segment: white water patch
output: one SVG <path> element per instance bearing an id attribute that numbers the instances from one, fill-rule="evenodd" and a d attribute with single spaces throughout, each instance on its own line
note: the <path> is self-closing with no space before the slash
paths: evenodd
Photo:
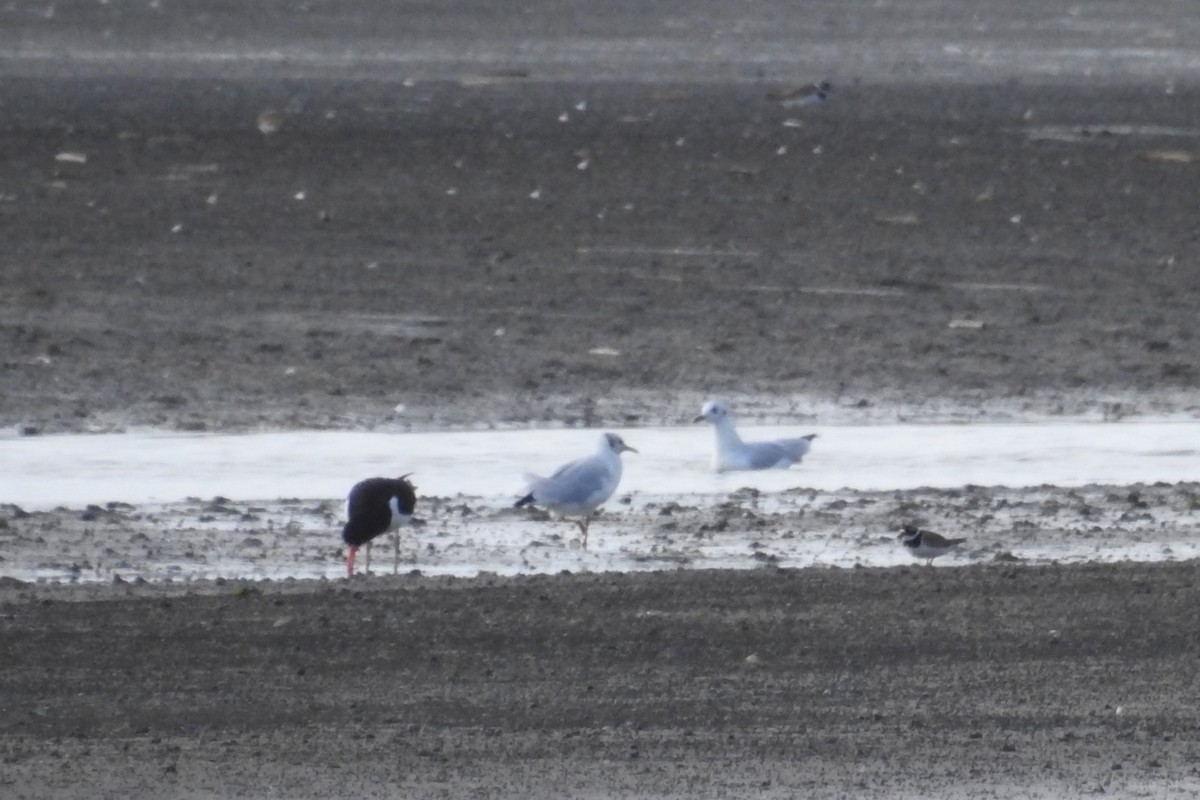
<path id="1" fill-rule="evenodd" d="M 417 434 L 298 432 L 245 435 L 149 433 L 0 439 L 0 538 L 4 547 L 0 577 L 34 582 L 191 581 L 226 579 L 340 578 L 346 574 L 341 536 L 343 501 L 350 484 L 366 476 L 416 472 L 419 524 L 401 529 L 398 571 L 457 576 L 706 568 L 895 566 L 915 563 L 896 540 L 896 527 L 907 520 L 968 541 L 938 561 L 938 567 L 998 562 L 1026 563 L 1172 560 L 1200 558 L 1200 422 L 1075 423 L 1033 424 L 823 426 L 805 463 L 788 470 L 715 474 L 707 467 L 712 435 L 707 426 L 633 429 L 620 432 L 641 453 L 625 455 L 625 480 L 592 526 L 586 551 L 574 524 L 510 505 L 522 490 L 523 470 L 550 471 L 565 460 L 594 450 L 600 433 L 591 429 Z M 384 536 L 374 546 L 373 574 L 392 573 L 392 539 Z M 750 439 L 809 432 L 811 427 L 745 427 Z"/>
<path id="2" fill-rule="evenodd" d="M 628 246 L 593 246 L 576 248 L 576 253 L 580 255 L 651 256 L 671 256 L 683 258 L 706 258 L 715 259 L 732 257 L 754 259 L 762 255 L 758 250 L 678 246 L 666 247 L 632 245 Z"/>
<path id="3" fill-rule="evenodd" d="M 1028 138 L 1033 141 L 1055 141 L 1068 142 L 1101 141 L 1111 137 L 1182 138 L 1200 138 L 1200 128 L 1174 126 L 1155 124 L 1132 124 L 1118 123 L 1083 125 L 1049 124 L 1028 127 L 1026 131 Z"/>
<path id="4" fill-rule="evenodd" d="M 953 288 L 968 291 L 1024 292 L 1035 293 L 1048 291 L 1049 287 L 1043 284 L 1025 283 L 967 282 L 952 282 L 947 285 Z"/>
<path id="5" fill-rule="evenodd" d="M 925 20 L 918 16 L 913 27 L 899 26 L 884 36 L 871 36 L 869 47 L 846 47 L 844 42 L 807 39 L 798 47 L 796 30 L 773 22 L 763 33 L 751 37 L 731 29 L 732 21 L 714 21 L 712 35 L 690 40 L 673 35 L 627 37 L 621 34 L 545 38 L 499 35 L 486 46 L 465 47 L 454 37 L 436 41 L 409 39 L 382 49 L 364 41 L 354 47 L 303 47 L 281 40 L 253 47 L 245 43 L 224 47 L 177 41 L 165 45 L 141 42 L 137 48 L 97 47 L 91 42 L 19 37 L 7 44 L 0 66 L 11 75 L 58 69 L 67 62 L 74 72 L 137 72 L 273 76 L 377 75 L 412 80 L 454 79 L 475 87 L 501 86 L 514 80 L 622 80 L 647 82 L 716 80 L 762 83 L 764 68 L 775 74 L 804 74 L 818 65 L 825 74 L 855 75 L 882 84 L 913 80 L 995 83 L 1000 78 L 1061 81 L 1064 77 L 1119 78 L 1127 81 L 1194 75 L 1200 66 L 1196 50 L 1169 42 L 1150 47 L 1122 47 L 1106 41 L 1097 46 L 1095 35 L 1071 34 L 1080 40 L 1060 45 L 1061 31 L 1045 25 L 1045 35 L 1032 36 L 1026 20 L 1015 26 L 999 18 L 986 26 L 990 33 L 981 39 L 975 30 L 970 43 L 945 43 L 943 36 L 929 37 Z M 1181 15 L 1171 22 L 1182 42 L 1192 33 L 1189 15 Z M 507 74 L 514 63 L 522 65 L 518 74 Z"/>
<path id="6" fill-rule="evenodd" d="M 196 434 L 142 433 L 0 438 L 0 501 L 33 510 L 119 501 L 136 504 L 221 496 L 235 500 L 282 498 L 342 499 L 352 484 L 365 477 L 411 473 L 423 496 L 467 496 L 502 505 L 522 493 L 524 472 L 547 473 L 566 461 L 594 451 L 599 431 L 562 429 L 491 432 L 384 433 L 307 431 L 251 434 Z M 934 487 L 1122 484 L 1200 480 L 1200 422 L 1077 423 L 749 427 L 740 429 L 747 440 L 818 433 L 813 449 L 801 465 L 788 470 L 715 474 L 709 468 L 713 432 L 706 426 L 626 429 L 617 431 L 640 453 L 626 455 L 621 495 L 723 495 L 744 486 L 771 493 L 791 488 L 880 490 Z"/>

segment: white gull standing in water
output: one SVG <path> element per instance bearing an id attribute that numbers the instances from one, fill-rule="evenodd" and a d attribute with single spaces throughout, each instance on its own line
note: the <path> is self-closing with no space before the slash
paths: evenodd
<path id="1" fill-rule="evenodd" d="M 800 461 L 809 450 L 816 434 L 810 434 L 803 437 L 770 441 L 744 442 L 735 429 L 732 413 L 727 403 L 719 400 L 711 400 L 705 403 L 695 422 L 708 421 L 714 426 L 715 446 L 712 462 L 713 468 L 717 472 L 744 470 L 785 469 Z"/>
<path id="2" fill-rule="evenodd" d="M 592 515 L 615 492 L 622 475 L 622 462 L 620 456 L 622 452 L 638 452 L 613 433 L 604 433 L 595 454 L 565 464 L 548 477 L 528 476 L 528 493 L 514 504 L 516 508 L 535 503 L 566 517 L 580 517 L 575 522 L 581 530 L 583 547 L 587 547 L 588 526 Z"/>

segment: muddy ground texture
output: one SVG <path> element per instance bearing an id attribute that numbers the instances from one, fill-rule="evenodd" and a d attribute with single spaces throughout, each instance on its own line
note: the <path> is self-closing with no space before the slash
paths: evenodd
<path id="1" fill-rule="evenodd" d="M 377 549 L 373 576 L 230 581 L 219 570 L 283 563 L 340 577 L 344 555 L 332 535 L 338 514 L 330 502 L 235 503 L 217 498 L 151 508 L 120 504 L 30 513 L 6 505 L 0 524 L 5 557 L 40 558 L 52 578 L 41 584 L 0 578 L 0 789 L 13 798 L 664 797 L 1188 797 L 1200 790 L 1200 707 L 1196 702 L 1200 561 L 1175 559 L 1197 536 L 1200 486 L 1182 485 L 827 493 L 765 498 L 744 491 L 707 506 L 668 502 L 633 511 L 618 501 L 592 526 L 593 547 L 625 549 L 629 572 L 598 572 L 568 523 L 475 505 L 465 498 L 430 499 L 426 524 L 405 534 L 399 575 L 391 575 L 387 544 Z M 899 551 L 888 525 L 914 516 L 970 542 L 935 565 L 868 566 Z M 490 536 L 517 524 L 528 536 L 507 551 L 505 567 L 541 573 L 521 576 L 438 577 L 435 571 L 505 551 Z M 1125 543 L 1157 561 L 1059 561 L 1045 545 L 1057 541 L 1109 552 Z M 788 554 L 805 538 L 861 551 L 863 564 L 800 563 Z M 547 557 L 576 559 L 570 568 L 549 573 L 539 566 Z"/>
<path id="2" fill-rule="evenodd" d="M 520 68 L 431 76 L 285 78 L 132 68 L 99 76 L 60 70 L 11 70 L 0 83 L 0 426 L 27 435 L 153 427 L 194 431 L 275 428 L 429 429 L 478 426 L 676 423 L 710 392 L 730 396 L 748 417 L 775 420 L 963 419 L 1056 414 L 1197 415 L 1198 87 L 1193 80 L 990 80 L 981 85 L 764 69 L 761 80 L 556 81 Z M 70 508 L 28 516 L 1 496 L 5 559 L 19 543 L 58 571 L 61 584 L 0 584 L 0 794 L 12 798 L 675 797 L 1190 797 L 1200 791 L 1200 710 L 1196 685 L 1200 567 L 1195 561 L 1066 565 L 1020 555 L 1042 525 L 1067 535 L 1144 541 L 1162 558 L 1195 527 L 1194 485 L 1041 489 L 965 508 L 963 495 L 824 508 L 803 520 L 686 508 L 661 536 L 669 558 L 640 572 L 453 578 L 414 574 L 342 580 L 116 582 L 122 559 L 155 550 L 169 529 L 204 534 L 207 515 L 287 516 L 202 499 L 171 512 L 124 507 Z M 770 557 L 792 526 L 886 546 L 873 525 L 913 512 L 986 541 L 947 565 L 800 569 Z M 121 26 L 119 3 L 48 8 L 19 0 L 3 9 L 3 41 L 31 42 L 60 25 L 69 44 Z M 335 543 L 234 528 L 245 559 L 273 543 L 320 567 L 338 561 Z M 706 535 L 744 535 L 746 570 L 708 570 L 697 556 Z M 778 94 L 823 76 L 835 79 L 829 103 L 786 106 Z M 865 24 L 891 30 L 896 16 L 857 15 L 838 31 L 862 50 Z M 1002 499 L 1028 513 L 1029 527 L 985 519 Z M 163 3 L 164 18 L 208 31 L 205 14 Z M 813 37 L 846 21 L 827 3 Z M 194 566 L 213 556 L 191 548 L 167 556 Z M 332 511 L 309 498 L 302 513 L 327 524 Z M 1174 34 L 1151 26 L 1148 48 Z M 319 37 L 320 18 L 295 23 Z M 237 41 L 236 23 L 211 40 Z M 72 585 L 88 569 L 103 581 Z"/>
<path id="3" fill-rule="evenodd" d="M 20 587 L 3 591 L 4 713 L 0 718 L 4 792 L 12 798 L 171 797 L 964 797 L 1191 796 L 1200 788 L 1200 726 L 1195 699 L 1197 572 L 1195 562 L 1080 566 L 981 565 L 956 568 L 691 570 L 463 580 L 403 576 L 306 585 L 225 583 L 183 590 L 180 585 L 104 586 L 78 591 Z"/>
<path id="4" fill-rule="evenodd" d="M 514 509 L 506 498 L 420 496 L 417 523 L 400 531 L 398 553 L 389 535 L 375 544 L 371 572 L 376 575 L 415 572 L 431 576 L 496 574 L 775 567 L 832 568 L 908 565 L 912 558 L 897 542 L 898 527 L 905 521 L 967 541 L 938 561 L 939 566 L 986 563 L 1071 564 L 1098 561 L 1189 560 L 1200 554 L 1200 483 L 1181 482 L 1173 484 L 1017 488 L 970 486 L 953 489 L 924 488 L 899 491 L 814 490 L 799 487 L 769 493 L 746 487 L 718 496 L 616 494 L 593 522 L 586 549 L 575 524 L 539 509 Z M 336 499 L 239 501 L 217 497 L 141 505 L 120 502 L 29 512 L 14 504 L 0 506 L 0 574 L 37 584 L 188 583 L 237 578 L 268 580 L 345 577 L 346 552 L 338 534 L 344 521 L 344 503 Z M 357 571 L 368 569 L 364 552 Z"/>
<path id="5" fill-rule="evenodd" d="M 1117 401 L 1123 414 L 1196 412 L 1197 208 L 1195 86 L 1040 86 L 838 85 L 823 106 L 788 107 L 775 98 L 781 84 L 568 84 L 511 80 L 441 82 L 106 79 L 7 79 L 0 87 L 0 218 L 6 231 L 0 304 L 0 424 L 29 432 L 118 430 L 137 425 L 202 431 L 274 427 L 405 429 L 537 424 L 602 425 L 678 422 L 711 392 L 730 396 L 746 412 L 797 417 L 831 404 L 855 419 L 900 411 L 914 418 L 1092 411 Z M 260 133 L 259 114 L 273 110 L 278 133 Z"/>

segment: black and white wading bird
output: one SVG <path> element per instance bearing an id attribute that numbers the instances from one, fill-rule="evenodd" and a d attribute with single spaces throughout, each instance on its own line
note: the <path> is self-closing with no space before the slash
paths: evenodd
<path id="1" fill-rule="evenodd" d="M 714 426 L 715 444 L 712 460 L 712 467 L 716 472 L 747 470 L 785 469 L 799 462 L 810 449 L 815 433 L 796 438 L 768 441 L 744 442 L 736 431 L 732 413 L 728 404 L 720 400 L 710 400 L 703 405 L 701 413 L 693 422 L 707 421 Z"/>
<path id="2" fill-rule="evenodd" d="M 620 454 L 624 452 L 638 452 L 613 433 L 605 433 L 601 438 L 597 453 L 565 464 L 547 478 L 527 474 L 528 493 L 515 503 L 515 508 L 536 503 L 565 517 L 579 517 L 575 521 L 581 531 L 583 548 L 587 547 L 588 529 L 592 515 L 615 491 L 619 484 L 623 469 Z"/>
<path id="3" fill-rule="evenodd" d="M 916 525 L 910 523 L 904 525 L 898 537 L 902 545 L 916 558 L 925 560 L 927 567 L 931 565 L 934 558 L 944 555 L 954 547 L 965 542 L 966 538 L 959 538 L 949 539 L 931 531 L 919 529 Z"/>
<path id="4" fill-rule="evenodd" d="M 372 540 L 388 531 L 396 531 L 401 525 L 411 522 L 416 503 L 415 486 L 404 475 L 397 479 L 383 478 L 370 478 L 355 484 L 350 491 L 347 503 L 347 521 L 343 528 L 342 539 L 348 545 L 347 558 L 347 573 L 350 578 L 354 575 L 355 559 L 359 547 L 365 544 L 367 549 L 365 571 L 369 573 Z M 399 571 L 399 532 L 395 536 L 394 574 Z"/>

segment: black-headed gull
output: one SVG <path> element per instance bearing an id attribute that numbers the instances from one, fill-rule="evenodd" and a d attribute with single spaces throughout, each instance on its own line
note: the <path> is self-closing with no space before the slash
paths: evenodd
<path id="1" fill-rule="evenodd" d="M 535 503 L 566 517 L 580 517 L 575 522 L 581 530 L 583 547 L 587 547 L 588 528 L 592 514 L 615 492 L 622 475 L 621 452 L 638 452 L 613 433 L 604 433 L 595 454 L 565 464 L 548 477 L 528 476 L 528 493 L 515 503 L 515 508 Z"/>
<path id="2" fill-rule="evenodd" d="M 965 542 L 965 538 L 949 539 L 934 532 L 920 529 L 915 525 L 906 523 L 898 537 L 901 543 L 916 558 L 925 560 L 928 567 L 932 564 L 933 559 L 945 554 L 954 547 Z"/>
<path id="3" fill-rule="evenodd" d="M 343 528 L 342 539 L 348 545 L 347 562 L 348 577 L 353 577 L 356 552 L 361 545 L 366 544 L 367 550 L 365 571 L 369 572 L 372 540 L 389 531 L 395 531 L 403 524 L 411 522 L 416 503 L 415 488 L 406 475 L 397 479 L 381 478 L 370 478 L 355 484 L 350 491 L 347 504 L 347 521 Z M 399 533 L 395 535 L 394 573 L 398 572 L 399 558 Z"/>
<path id="4" fill-rule="evenodd" d="M 705 403 L 695 422 L 708 421 L 714 426 L 715 446 L 712 462 L 713 467 L 717 472 L 744 470 L 785 469 L 800 461 L 809 450 L 816 433 L 797 438 L 770 441 L 744 442 L 735 429 L 732 413 L 727 403 L 719 400 L 711 400 Z"/>

